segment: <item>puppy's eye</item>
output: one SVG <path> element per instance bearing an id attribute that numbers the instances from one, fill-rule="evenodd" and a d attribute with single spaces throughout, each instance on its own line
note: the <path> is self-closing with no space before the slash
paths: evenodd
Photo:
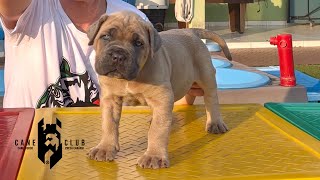
<path id="1" fill-rule="evenodd" d="M 106 41 L 110 41 L 111 40 L 111 36 L 107 34 L 107 35 L 102 36 L 101 38 Z"/>
<path id="2" fill-rule="evenodd" d="M 140 47 L 144 45 L 143 44 L 141 41 L 138 40 L 134 42 L 134 44 L 136 47 Z"/>

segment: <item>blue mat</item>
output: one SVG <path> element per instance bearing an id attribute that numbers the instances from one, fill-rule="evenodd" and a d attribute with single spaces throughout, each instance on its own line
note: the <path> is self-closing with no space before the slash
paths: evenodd
<path id="1" fill-rule="evenodd" d="M 212 52 L 220 52 L 221 50 L 220 46 L 216 43 L 214 42 L 207 42 L 206 45 L 209 51 Z"/>
<path id="2" fill-rule="evenodd" d="M 228 68 L 232 66 L 232 65 L 229 61 L 221 59 L 214 58 L 210 59 L 212 60 L 212 63 L 215 68 Z"/>
<path id="3" fill-rule="evenodd" d="M 4 32 L 1 26 L 0 27 L 0 40 L 4 40 Z"/>
<path id="4" fill-rule="evenodd" d="M 301 85 L 305 87 L 307 91 L 308 101 L 320 101 L 320 80 L 312 77 L 299 71 L 295 70 L 295 73 L 297 84 Z M 277 77 L 280 77 L 280 71 L 278 66 L 269 66 L 271 67 L 266 67 L 256 68 L 269 74 L 273 75 Z"/>
<path id="5" fill-rule="evenodd" d="M 216 71 L 216 76 L 218 89 L 239 89 L 254 88 L 258 87 L 263 86 L 269 83 L 270 81 L 269 77 L 257 73 L 241 70 L 225 68 L 217 68 Z"/>

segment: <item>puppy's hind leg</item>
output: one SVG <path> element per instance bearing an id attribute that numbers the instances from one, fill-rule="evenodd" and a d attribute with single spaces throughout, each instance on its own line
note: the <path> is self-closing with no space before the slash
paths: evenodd
<path id="1" fill-rule="evenodd" d="M 207 119 L 206 126 L 206 130 L 207 132 L 216 134 L 220 133 L 224 133 L 228 131 L 228 128 L 222 119 L 220 112 L 219 104 L 218 100 L 217 87 L 215 75 L 215 69 L 210 67 L 203 67 L 205 71 L 201 71 L 200 78 L 200 80 L 196 81 L 200 87 L 204 90 L 204 99 L 206 110 Z"/>

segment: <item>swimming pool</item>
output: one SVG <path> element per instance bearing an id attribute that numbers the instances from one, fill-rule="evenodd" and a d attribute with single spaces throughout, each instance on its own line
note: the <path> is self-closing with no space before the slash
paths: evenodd
<path id="1" fill-rule="evenodd" d="M 216 77 L 218 89 L 238 89 L 255 88 L 267 85 L 270 81 L 270 78 L 264 75 L 253 72 L 237 69 L 232 69 L 232 63 L 230 63 L 230 61 L 222 59 L 214 58 L 212 58 L 212 64 L 216 69 Z"/>

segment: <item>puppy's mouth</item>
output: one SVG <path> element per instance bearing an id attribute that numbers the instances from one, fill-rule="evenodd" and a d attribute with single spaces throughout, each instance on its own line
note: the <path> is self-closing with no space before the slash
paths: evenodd
<path id="1" fill-rule="evenodd" d="M 117 70 L 118 69 L 114 69 L 102 75 L 112 78 L 122 79 L 129 80 L 129 81 L 135 79 L 137 77 L 137 73 L 136 72 L 132 72 L 128 74 L 124 74 Z"/>
<path id="2" fill-rule="evenodd" d="M 123 79 L 124 77 L 117 69 L 113 69 L 115 70 L 112 70 L 104 74 L 104 76 L 106 76 L 116 78 Z"/>

